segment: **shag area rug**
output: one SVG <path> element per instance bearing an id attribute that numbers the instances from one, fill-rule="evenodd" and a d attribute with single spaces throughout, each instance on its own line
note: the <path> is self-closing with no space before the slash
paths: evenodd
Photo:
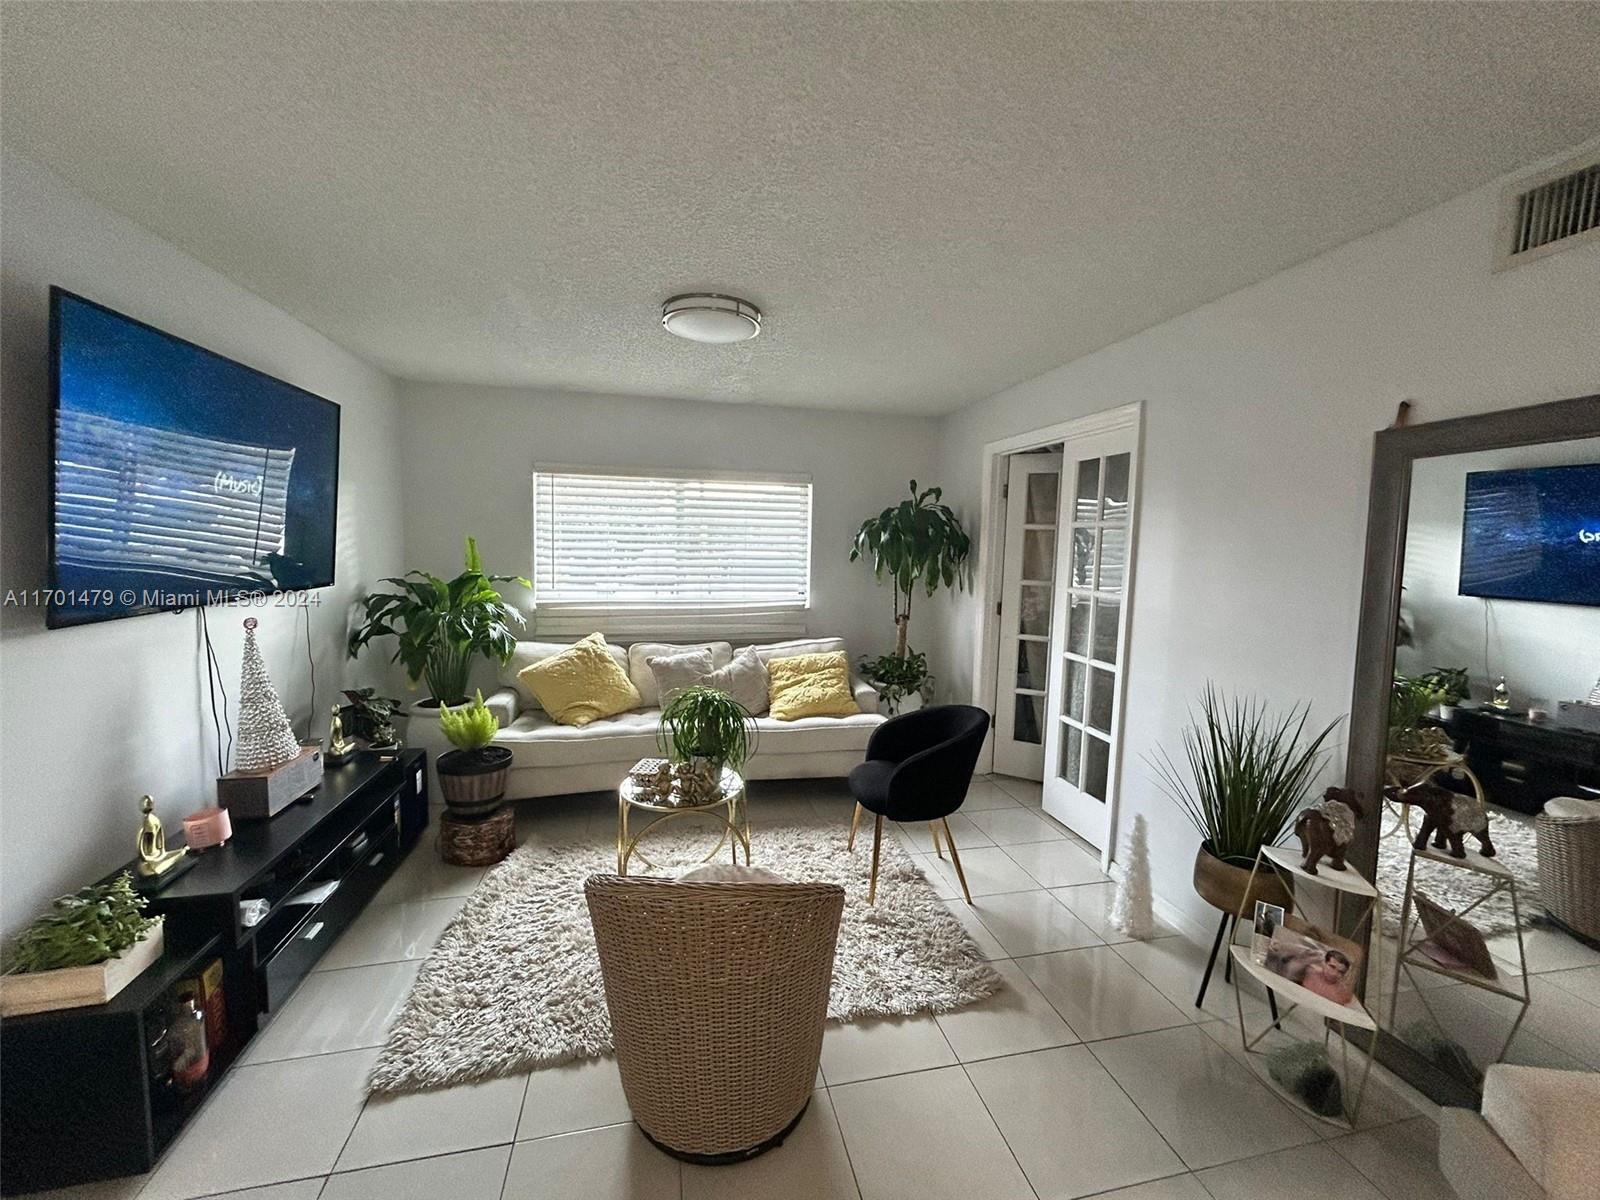
<path id="1" fill-rule="evenodd" d="M 561 845 L 526 844 L 490 871 L 437 943 L 418 976 L 369 1080 L 369 1091 L 396 1093 L 458 1084 L 609 1053 L 612 1041 L 600 970 L 582 884 L 590 874 L 615 872 L 615 849 L 588 841 Z M 867 905 L 871 831 L 847 854 L 842 824 L 795 823 L 757 824 L 752 835 L 755 863 L 793 880 L 838 883 L 846 889 L 828 1013 L 830 1019 L 951 1011 L 990 996 L 1003 985 L 959 921 L 950 913 L 894 837 L 883 838 L 876 905 Z M 675 874 L 703 856 L 711 843 L 704 831 L 653 834 L 642 844 L 657 869 L 629 863 L 632 874 Z"/>
<path id="2" fill-rule="evenodd" d="M 1532 917 L 1541 912 L 1536 837 L 1533 817 L 1491 806 L 1489 833 L 1498 860 L 1512 871 L 1517 881 L 1518 901 L 1525 929 Z M 1404 829 L 1390 829 L 1395 820 L 1393 807 L 1384 807 L 1385 835 L 1380 842 L 1377 886 L 1383 897 L 1385 932 L 1390 935 L 1397 933 L 1409 861 L 1410 849 Z M 1419 858 L 1414 887 L 1442 906 L 1459 911 L 1485 893 L 1493 881 L 1480 873 Z M 1466 919 L 1487 937 L 1515 931 L 1516 925 L 1509 896 L 1503 892 L 1473 910 Z M 1412 834 L 1420 827 L 1421 812 L 1412 811 Z M 1476 850 L 1479 844 L 1469 834 L 1464 843 L 1469 850 Z"/>

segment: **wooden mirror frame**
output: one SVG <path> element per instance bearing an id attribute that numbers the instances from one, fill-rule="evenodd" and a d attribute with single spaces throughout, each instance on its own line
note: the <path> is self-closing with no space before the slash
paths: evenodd
<path id="1" fill-rule="evenodd" d="M 1393 675 L 1413 465 L 1421 459 L 1600 436 L 1600 394 L 1477 415 L 1382 430 L 1375 435 L 1369 501 L 1362 597 L 1349 725 L 1346 786 L 1374 800 L 1367 818 L 1358 822 L 1348 862 L 1369 879 L 1377 879 L 1379 833 L 1384 815 L 1381 800 L 1388 735 L 1388 698 Z M 1379 1029 L 1378 1060 L 1438 1103 L 1477 1108 L 1481 1097 L 1459 1079 L 1443 1071 L 1386 1029 Z M 1383 984 L 1368 976 L 1366 994 Z M 1354 1039 L 1363 1048 L 1368 1034 Z"/>

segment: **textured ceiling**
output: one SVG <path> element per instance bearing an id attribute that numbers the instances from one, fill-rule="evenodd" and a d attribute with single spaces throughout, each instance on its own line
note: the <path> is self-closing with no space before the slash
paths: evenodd
<path id="1" fill-rule="evenodd" d="M 1592 135 L 1600 124 L 1600 4 L 1313 4 L 1251 5 L 6 3 L 0 21 L 0 98 L 5 142 L 399 377 L 908 412 L 943 412 L 1130 334 Z M 766 310 L 764 334 L 733 348 L 684 344 L 658 328 L 659 302 L 671 293 L 702 288 L 742 293 Z"/>

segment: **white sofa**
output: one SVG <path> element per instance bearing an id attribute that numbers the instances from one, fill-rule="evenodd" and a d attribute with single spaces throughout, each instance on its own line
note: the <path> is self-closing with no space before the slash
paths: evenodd
<path id="1" fill-rule="evenodd" d="M 511 800 L 615 789 L 637 760 L 659 754 L 656 737 L 660 713 L 659 698 L 647 658 L 685 649 L 709 646 L 715 667 L 725 665 L 734 655 L 732 643 L 724 641 L 686 645 L 646 642 L 609 647 L 641 693 L 642 707 L 580 727 L 558 725 L 516 679 L 521 669 L 566 648 L 570 643 L 520 642 L 511 660 L 499 673 L 500 689 L 485 699 L 502 724 L 494 743 L 513 751 L 506 795 Z M 757 747 L 742 773 L 749 779 L 776 779 L 841 777 L 862 761 L 871 732 L 886 719 L 878 713 L 878 696 L 871 686 L 852 676 L 852 687 L 861 713 L 844 717 L 810 717 L 786 722 L 757 714 Z M 841 638 L 813 638 L 755 645 L 761 661 L 800 654 L 846 650 Z M 437 722 L 411 718 L 407 740 L 430 751 L 430 767 L 440 751 L 450 748 L 439 735 Z"/>

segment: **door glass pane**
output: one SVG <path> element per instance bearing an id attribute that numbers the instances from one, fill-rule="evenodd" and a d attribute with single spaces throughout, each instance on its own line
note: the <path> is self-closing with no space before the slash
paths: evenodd
<path id="1" fill-rule="evenodd" d="M 1071 561 L 1071 577 L 1070 582 L 1073 587 L 1093 587 L 1094 548 L 1095 534 L 1093 529 L 1074 528 L 1072 532 Z"/>
<path id="2" fill-rule="evenodd" d="M 1042 744 L 1042 724 L 1044 717 L 1045 697 L 1018 693 L 1015 698 L 1013 739 L 1018 742 L 1033 744 Z"/>
<path id="3" fill-rule="evenodd" d="M 1093 736 L 1086 735 L 1084 750 L 1084 775 L 1081 787 L 1083 791 L 1103 802 L 1106 797 L 1109 756 L 1109 746 L 1107 742 Z"/>
<path id="4" fill-rule="evenodd" d="M 1054 529 L 1046 530 L 1026 530 L 1023 534 L 1022 561 L 1022 579 L 1050 581 L 1053 577 L 1056 535 Z"/>
<path id="5" fill-rule="evenodd" d="M 1020 588 L 1019 632 L 1023 634 L 1049 636 L 1051 588 L 1047 586 L 1024 584 Z"/>
<path id="6" fill-rule="evenodd" d="M 1090 672 L 1091 680 L 1088 710 L 1089 714 L 1087 723 L 1098 730 L 1109 733 L 1111 724 L 1114 694 L 1114 676 L 1111 672 L 1098 668 L 1092 668 Z"/>
<path id="7" fill-rule="evenodd" d="M 1048 670 L 1049 652 L 1048 642 L 1040 641 L 1019 641 L 1016 669 L 1016 687 L 1044 691 L 1046 687 L 1046 675 Z"/>
<path id="8" fill-rule="evenodd" d="M 1077 786 L 1080 767 L 1082 735 L 1078 729 L 1063 724 L 1061 744 L 1059 754 L 1058 773 L 1059 777 L 1073 786 Z"/>
<path id="9" fill-rule="evenodd" d="M 1077 520 L 1093 520 L 1098 509 L 1100 460 L 1090 459 L 1078 463 L 1074 513 Z"/>
<path id="10" fill-rule="evenodd" d="M 1112 456 L 1105 460 L 1105 479 L 1104 500 L 1102 508 L 1102 520 L 1108 523 L 1126 523 L 1128 511 L 1130 456 L 1127 452 Z"/>
<path id="11" fill-rule="evenodd" d="M 1024 520 L 1028 524 L 1054 525 L 1057 520 L 1059 477 L 1055 472 L 1030 473 L 1027 477 Z"/>
<path id="12" fill-rule="evenodd" d="M 1090 608 L 1089 600 L 1085 597 L 1069 595 L 1067 605 L 1066 651 L 1071 654 L 1088 657 Z"/>
<path id="13" fill-rule="evenodd" d="M 1093 638 L 1093 658 L 1113 664 L 1117 662 L 1120 604 L 1119 599 L 1097 599 L 1094 603 L 1095 612 Z"/>
<path id="14" fill-rule="evenodd" d="M 1100 590 L 1121 592 L 1126 558 L 1127 530 L 1108 528 L 1102 531 L 1101 559 L 1098 579 L 1095 586 Z"/>
<path id="15" fill-rule="evenodd" d="M 1068 660 L 1066 664 L 1066 683 L 1065 706 L 1067 714 L 1075 720 L 1083 721 L 1087 668 L 1083 663 Z"/>

